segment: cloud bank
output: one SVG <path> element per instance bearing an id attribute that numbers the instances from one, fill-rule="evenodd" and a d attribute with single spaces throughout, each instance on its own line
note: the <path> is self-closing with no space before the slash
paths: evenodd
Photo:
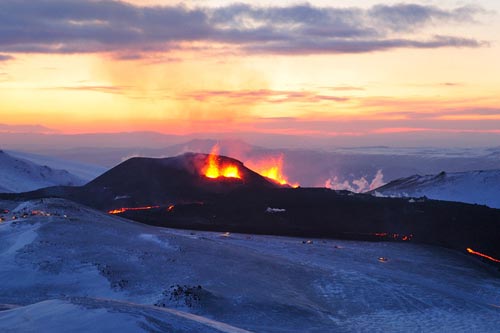
<path id="1" fill-rule="evenodd" d="M 1 54 L 0 55 L 0 62 L 5 61 L 6 61 L 14 59 L 15 58 L 9 55 Z"/>
<path id="2" fill-rule="evenodd" d="M 426 34 L 426 29 L 435 26 L 474 23 L 485 11 L 477 6 L 463 6 L 452 9 L 443 9 L 435 6 L 415 4 L 377 5 L 367 9 L 357 8 L 316 7 L 309 4 L 281 6 L 259 7 L 246 4 L 232 4 L 216 8 L 175 6 L 138 6 L 119 1 L 67 0 L 1 0 L 0 5 L 0 53 L 80 53 L 111 52 L 123 59 L 136 59 L 140 53 L 157 52 L 181 48 L 190 42 L 217 43 L 229 46 L 241 53 L 287 54 L 291 55 L 333 53 L 360 53 L 402 48 L 478 47 L 488 44 L 483 41 L 462 36 Z"/>

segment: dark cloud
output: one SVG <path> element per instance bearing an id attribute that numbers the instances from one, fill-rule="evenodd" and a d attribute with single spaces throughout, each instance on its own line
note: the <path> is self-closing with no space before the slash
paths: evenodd
<path id="1" fill-rule="evenodd" d="M 466 22 L 470 23 L 475 21 L 474 17 L 479 14 L 484 14 L 487 12 L 478 6 L 464 6 L 451 10 L 444 10 L 434 6 L 428 6 L 416 4 L 397 4 L 392 6 L 386 5 L 376 5 L 369 11 L 369 15 L 379 24 L 393 31 L 401 32 L 402 31 L 410 31 L 428 24 L 447 22 L 462 23 Z"/>
<path id="2" fill-rule="evenodd" d="M 12 56 L 4 54 L 0 54 L 0 62 L 5 61 L 12 60 L 15 58 Z"/>
<path id="3" fill-rule="evenodd" d="M 429 25 L 464 22 L 474 22 L 476 17 L 484 12 L 480 7 L 464 6 L 449 10 L 431 6 L 413 4 L 379 5 L 368 9 L 352 8 L 317 7 L 306 4 L 281 7 L 259 7 L 243 4 L 235 4 L 215 8 L 174 6 L 141 7 L 118 1 L 70 0 L 1 0 L 0 5 L 0 52 L 62 53 L 113 52 L 130 55 L 124 59 L 140 59 L 142 53 L 178 48 L 184 42 L 198 41 L 226 43 L 234 46 L 241 51 L 253 53 L 305 54 L 328 53 L 357 53 L 402 48 L 480 47 L 486 43 L 474 39 L 457 36 L 429 36 L 423 40 L 412 36 Z"/>
<path id="4" fill-rule="evenodd" d="M 398 48 L 414 48 L 423 49 L 449 47 L 478 47 L 488 45 L 488 43 L 466 38 L 447 36 L 434 36 L 427 40 L 397 39 L 337 39 L 339 38 L 318 41 L 309 39 L 297 40 L 292 43 L 288 42 L 278 42 L 259 45 L 252 45 L 244 47 L 248 52 L 255 53 L 264 53 L 287 54 L 291 55 L 296 54 L 324 54 L 347 53 L 364 53 L 384 50 Z"/>

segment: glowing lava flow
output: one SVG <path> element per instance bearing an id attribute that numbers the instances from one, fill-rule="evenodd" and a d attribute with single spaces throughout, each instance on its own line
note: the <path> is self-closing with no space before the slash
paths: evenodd
<path id="1" fill-rule="evenodd" d="M 282 155 L 278 158 L 274 158 L 258 163 L 254 163 L 250 161 L 246 163 L 250 166 L 250 168 L 254 170 L 261 175 L 274 181 L 281 185 L 289 185 L 296 188 L 300 185 L 298 183 L 290 184 L 287 178 L 283 172 L 283 157 Z"/>
<path id="2" fill-rule="evenodd" d="M 466 248 L 467 252 L 481 257 L 485 258 L 494 262 L 500 263 L 500 260 L 487 255 L 473 250 L 470 248 Z"/>
<path id="3" fill-rule="evenodd" d="M 280 166 L 272 166 L 269 168 L 258 171 L 258 173 L 265 177 L 269 178 L 277 182 L 282 185 L 284 185 L 288 184 L 288 182 L 286 178 L 282 175 L 280 168 Z"/>
<path id="4" fill-rule="evenodd" d="M 241 178 L 238 166 L 234 164 L 227 164 L 221 165 L 218 157 L 219 149 L 218 145 L 215 145 L 212 150 L 208 157 L 208 163 L 204 172 L 204 174 L 207 178 L 211 178 L 213 179 L 221 177 L 232 178 L 236 178 L 241 179 Z"/>
<path id="5" fill-rule="evenodd" d="M 140 207 L 126 208 L 122 208 L 114 209 L 107 212 L 110 214 L 118 214 L 123 213 L 127 211 L 132 211 L 147 210 L 161 207 L 159 206 L 146 206 L 144 207 Z"/>

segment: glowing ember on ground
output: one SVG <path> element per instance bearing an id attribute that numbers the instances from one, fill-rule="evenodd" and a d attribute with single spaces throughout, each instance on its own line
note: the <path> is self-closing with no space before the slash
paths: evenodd
<path id="1" fill-rule="evenodd" d="M 405 234 L 392 233 L 381 232 L 377 233 L 373 233 L 372 235 L 389 240 L 394 240 L 407 241 L 411 241 L 413 237 L 413 234 L 403 235 Z"/>
<path id="2" fill-rule="evenodd" d="M 260 162 L 256 162 L 248 161 L 246 163 L 251 169 L 255 171 L 261 175 L 270 179 L 282 185 L 289 185 L 295 188 L 299 187 L 299 183 L 290 184 L 287 177 L 283 174 L 283 154 L 278 158 L 272 158 Z"/>
<path id="3" fill-rule="evenodd" d="M 488 255 L 475 251 L 470 248 L 466 248 L 467 252 L 481 257 L 485 258 L 494 262 L 500 263 L 500 260 L 492 257 Z"/>
<path id="4" fill-rule="evenodd" d="M 237 165 L 233 164 L 225 164 L 221 165 L 218 154 L 219 154 L 219 148 L 216 144 L 212 149 L 211 153 L 209 154 L 207 166 L 205 167 L 204 174 L 207 178 L 215 179 L 221 177 L 232 178 L 236 178 L 241 179 L 240 173 Z"/>
<path id="5" fill-rule="evenodd" d="M 127 211 L 132 211 L 147 210 L 161 207 L 159 206 L 146 206 L 144 207 L 136 207 L 126 208 L 122 208 L 114 209 L 107 212 L 110 214 L 118 214 L 123 213 Z"/>

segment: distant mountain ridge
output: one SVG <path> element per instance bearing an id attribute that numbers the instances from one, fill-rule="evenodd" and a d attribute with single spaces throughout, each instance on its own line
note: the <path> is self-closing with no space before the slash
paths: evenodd
<path id="1" fill-rule="evenodd" d="M 476 171 L 460 172 L 452 173 L 442 172 L 436 175 L 415 175 L 408 177 L 395 180 L 383 186 L 370 192 L 387 196 L 406 197 L 420 197 L 425 196 L 431 199 L 450 201 L 455 201 L 474 204 L 482 204 L 494 208 L 500 208 L 500 170 L 480 170 Z"/>
<path id="2" fill-rule="evenodd" d="M 53 148 L 28 149 L 27 151 L 45 155 L 57 159 L 86 165 L 101 166 L 100 172 L 94 173 L 89 180 L 124 161 L 132 157 L 149 157 L 160 158 L 176 156 L 188 152 L 209 153 L 215 144 L 219 145 L 221 155 L 230 156 L 241 161 L 251 168 L 263 162 L 282 158 L 282 172 L 292 182 L 305 187 L 314 187 L 323 186 L 327 183 L 342 184 L 347 181 L 351 185 L 364 179 L 370 182 L 380 171 L 385 182 L 416 174 L 436 174 L 443 170 L 450 172 L 460 172 L 474 170 L 487 170 L 500 169 L 500 147 L 475 149 L 469 148 L 437 148 L 427 147 L 405 148 L 376 146 L 368 147 L 315 149 L 313 146 L 301 149 L 287 147 L 277 148 L 279 143 L 271 141 L 260 145 L 240 140 L 220 139 L 196 139 L 190 140 L 179 138 L 175 140 L 152 141 L 147 144 L 138 142 L 125 145 L 121 142 L 109 141 L 103 137 L 100 145 L 86 141 L 84 145 L 61 149 L 56 144 Z M 44 161 L 32 159 L 31 156 L 18 156 L 36 163 L 67 170 L 82 177 L 76 168 L 72 168 L 67 164 L 50 164 Z M 0 142 L 4 143 L 0 134 Z"/>
<path id="3" fill-rule="evenodd" d="M 47 166 L 43 166 L 23 159 L 17 158 L 0 150 L 0 192 L 6 193 L 13 192 L 24 192 L 39 189 L 44 187 L 61 185 L 68 186 L 75 186 L 85 184 L 84 180 L 64 170 L 53 169 Z"/>

